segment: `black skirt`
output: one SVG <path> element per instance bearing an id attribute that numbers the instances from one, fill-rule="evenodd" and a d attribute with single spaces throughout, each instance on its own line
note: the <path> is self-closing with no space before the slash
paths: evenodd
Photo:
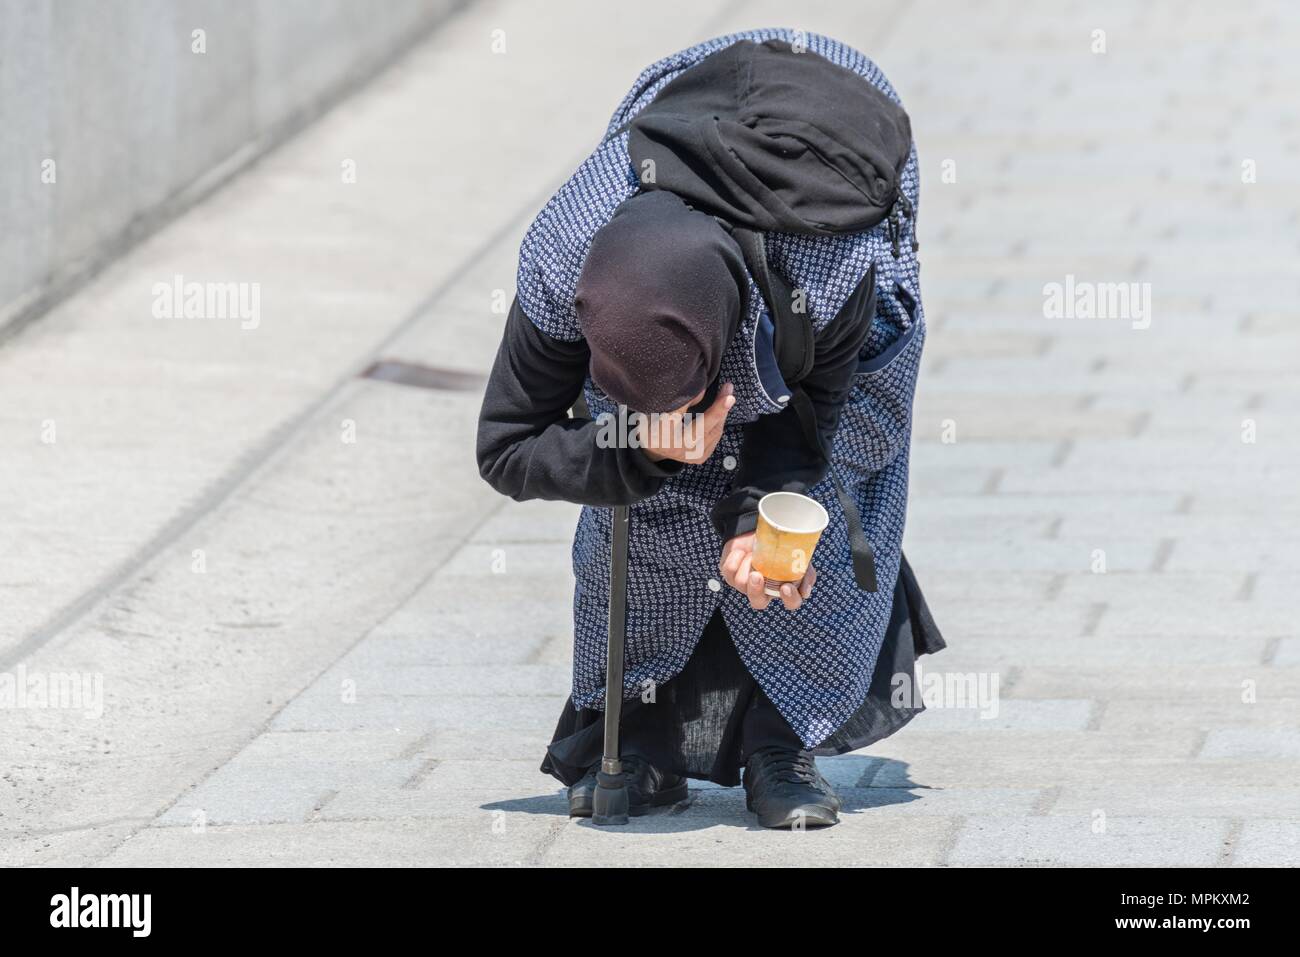
<path id="1" fill-rule="evenodd" d="M 656 733 L 638 735 L 640 755 L 664 771 L 728 786 L 738 785 L 742 765 L 741 730 L 744 717 L 761 691 L 739 658 L 720 613 L 714 613 L 685 668 L 670 681 L 657 688 L 653 705 L 636 698 L 624 702 L 621 727 L 625 737 L 653 724 Z M 894 591 L 892 611 L 867 697 L 857 711 L 837 730 L 812 751 L 818 756 L 830 756 L 863 748 L 894 733 L 924 708 L 918 700 L 915 707 L 895 707 L 890 698 L 894 674 L 913 675 L 916 658 L 942 650 L 946 646 L 904 555 Z M 603 710 L 574 708 L 571 697 L 566 703 L 540 769 L 568 786 L 581 778 L 603 756 Z M 654 742 L 648 754 L 644 742 Z"/>

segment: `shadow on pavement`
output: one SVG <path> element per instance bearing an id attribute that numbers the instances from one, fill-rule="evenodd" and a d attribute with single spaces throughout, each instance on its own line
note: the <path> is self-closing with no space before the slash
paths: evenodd
<path id="1" fill-rule="evenodd" d="M 842 815 L 861 813 L 877 808 L 923 800 L 924 795 L 911 793 L 926 786 L 911 782 L 907 775 L 905 762 L 862 755 L 847 755 L 823 761 L 822 769 L 832 781 L 842 801 Z M 627 832 L 668 833 L 698 830 L 721 825 L 731 825 L 750 830 L 762 830 L 745 806 L 744 792 L 740 787 L 726 788 L 706 782 L 693 782 L 687 800 L 670 807 L 654 809 L 645 815 L 633 817 L 627 826 L 614 829 Z M 561 790 L 553 793 L 495 801 L 481 805 L 482 810 L 567 817 L 566 793 Z M 872 787 L 865 782 L 877 776 L 899 783 L 886 787 Z M 580 820 L 579 827 L 595 827 L 587 820 Z"/>

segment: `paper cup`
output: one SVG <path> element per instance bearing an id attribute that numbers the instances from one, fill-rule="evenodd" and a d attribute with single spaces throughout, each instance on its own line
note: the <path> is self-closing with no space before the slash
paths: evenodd
<path id="1" fill-rule="evenodd" d="M 779 597 L 781 584 L 801 581 L 809 567 L 817 543 L 829 520 L 826 510 L 812 498 L 793 492 L 769 493 L 760 500 L 752 567 L 765 577 L 765 595 Z"/>

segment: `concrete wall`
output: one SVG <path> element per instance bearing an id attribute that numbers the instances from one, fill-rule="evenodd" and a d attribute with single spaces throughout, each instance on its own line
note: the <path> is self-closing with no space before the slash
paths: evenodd
<path id="1" fill-rule="evenodd" d="M 51 300 L 222 177 L 275 142 L 346 89 L 369 76 L 461 4 L 455 0 L 0 0 L 0 330 L 39 311 Z M 194 52 L 193 30 L 205 30 L 206 52 Z"/>

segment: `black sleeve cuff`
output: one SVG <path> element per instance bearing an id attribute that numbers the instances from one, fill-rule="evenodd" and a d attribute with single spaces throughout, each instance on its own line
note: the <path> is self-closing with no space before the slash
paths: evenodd
<path id="1" fill-rule="evenodd" d="M 632 463 L 637 470 L 650 477 L 664 479 L 672 477 L 679 473 L 684 466 L 684 463 L 667 458 L 657 461 L 650 458 L 643 449 L 636 448 L 627 450 Z"/>
<path id="2" fill-rule="evenodd" d="M 754 531 L 757 525 L 758 515 L 758 502 L 761 495 L 757 490 L 745 489 L 732 494 L 719 501 L 711 510 L 711 520 L 715 530 L 724 542 L 739 535 Z"/>

